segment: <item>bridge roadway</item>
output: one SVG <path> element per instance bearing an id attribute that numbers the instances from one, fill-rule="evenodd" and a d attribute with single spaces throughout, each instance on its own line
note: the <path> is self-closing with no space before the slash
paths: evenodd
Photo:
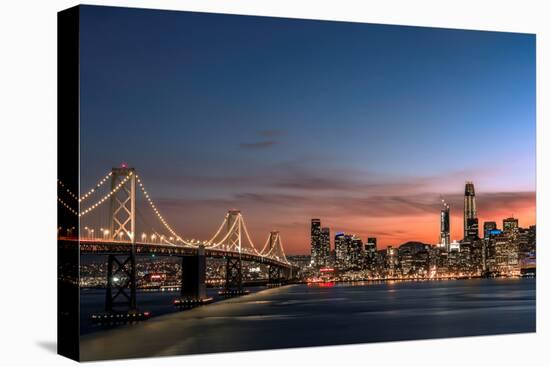
<path id="1" fill-rule="evenodd" d="M 132 244 L 126 241 L 107 240 L 97 239 L 85 239 L 67 238 L 59 237 L 59 245 L 62 247 L 66 246 L 70 248 L 80 243 L 80 253 L 83 254 L 113 255 L 120 254 L 126 254 L 130 252 Z M 136 255 L 175 256 L 193 256 L 198 254 L 198 247 L 182 245 L 153 243 L 136 242 L 135 247 Z M 239 252 L 216 248 L 211 248 L 205 247 L 205 256 L 213 258 L 239 258 L 244 261 L 248 261 L 290 269 L 293 265 L 269 257 L 265 257 L 245 251 Z"/>

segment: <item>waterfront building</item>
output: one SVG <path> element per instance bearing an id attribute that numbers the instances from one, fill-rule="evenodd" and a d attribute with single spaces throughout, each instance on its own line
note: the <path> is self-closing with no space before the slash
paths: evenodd
<path id="1" fill-rule="evenodd" d="M 493 252 L 494 256 L 493 267 L 489 270 L 495 273 L 506 274 L 510 274 L 519 273 L 520 268 L 519 255 L 519 248 L 516 236 L 515 236 L 510 232 L 504 232 L 499 235 L 494 236 L 492 239 Z"/>
<path id="2" fill-rule="evenodd" d="M 448 252 L 445 248 L 441 247 L 432 247 L 430 252 L 430 256 L 429 265 L 433 272 L 432 276 L 440 276 L 444 275 L 448 273 Z"/>
<path id="3" fill-rule="evenodd" d="M 340 270 L 344 271 L 353 270 L 360 270 L 363 266 L 363 244 L 361 239 L 355 235 L 349 235 L 339 231 L 335 236 L 336 266 Z"/>
<path id="4" fill-rule="evenodd" d="M 320 236 L 321 240 L 320 249 L 320 262 L 322 266 L 327 266 L 331 264 L 331 258 L 330 254 L 331 250 L 330 245 L 330 229 L 327 227 L 322 227 L 321 230 Z"/>
<path id="5" fill-rule="evenodd" d="M 365 245 L 364 250 L 365 267 L 370 270 L 374 270 L 376 261 L 377 249 L 377 239 L 374 237 L 368 237 L 367 242 Z"/>
<path id="6" fill-rule="evenodd" d="M 349 250 L 349 264 L 347 264 L 348 269 L 359 270 L 363 268 L 363 243 L 361 239 L 355 235 L 351 235 L 349 238 L 349 242 L 348 246 Z"/>
<path id="7" fill-rule="evenodd" d="M 346 264 L 347 248 L 346 240 L 344 232 L 337 232 L 335 235 L 335 264 L 338 269 L 345 269 Z"/>
<path id="8" fill-rule="evenodd" d="M 394 277 L 398 275 L 398 268 L 399 264 L 398 255 L 398 249 L 391 246 L 388 246 L 386 250 L 385 259 L 385 265 L 386 275 L 390 277 Z"/>
<path id="9" fill-rule="evenodd" d="M 418 242 L 408 242 L 401 245 L 398 250 L 400 270 L 403 276 L 426 276 L 429 269 L 429 251 L 432 246 Z"/>

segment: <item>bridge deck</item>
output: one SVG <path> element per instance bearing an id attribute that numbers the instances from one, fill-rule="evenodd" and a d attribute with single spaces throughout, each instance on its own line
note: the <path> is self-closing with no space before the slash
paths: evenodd
<path id="1" fill-rule="evenodd" d="M 73 247 L 79 244 L 81 254 L 120 254 L 130 252 L 132 244 L 126 241 L 102 240 L 87 240 L 71 238 L 59 238 L 58 243 L 62 246 Z M 192 256 L 197 254 L 198 247 L 168 244 L 136 242 L 136 255 L 149 255 L 154 254 L 160 256 Z M 205 256 L 213 258 L 239 258 L 245 261 L 250 261 L 287 268 L 291 268 L 292 265 L 271 257 L 264 257 L 253 253 L 232 251 L 216 248 L 209 248 L 205 247 Z"/>

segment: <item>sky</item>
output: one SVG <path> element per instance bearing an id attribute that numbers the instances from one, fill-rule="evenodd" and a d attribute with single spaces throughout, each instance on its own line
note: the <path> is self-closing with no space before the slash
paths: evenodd
<path id="1" fill-rule="evenodd" d="M 436 244 L 439 236 L 439 213 L 442 197 L 451 205 L 451 238 L 461 240 L 464 184 L 469 179 L 475 184 L 480 222 L 518 216 L 521 227 L 535 224 L 535 35 L 353 23 L 83 6 L 80 25 L 81 129 L 81 186 L 85 192 L 110 170 L 123 162 L 135 167 L 163 216 L 183 237 L 210 239 L 230 207 L 240 209 L 255 243 L 263 244 L 270 230 L 280 230 L 287 254 L 310 253 L 310 220 L 317 217 L 334 233 L 340 231 L 378 239 L 380 248 L 413 240 Z"/>

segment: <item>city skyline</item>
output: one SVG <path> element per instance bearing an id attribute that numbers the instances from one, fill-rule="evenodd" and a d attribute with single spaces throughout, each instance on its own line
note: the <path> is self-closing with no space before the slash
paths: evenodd
<path id="1" fill-rule="evenodd" d="M 534 35 L 425 28 L 188 13 L 163 13 L 135 9 L 89 8 L 81 14 L 82 89 L 81 114 L 82 186 L 85 191 L 106 169 L 124 162 L 140 171 L 164 216 L 186 237 L 207 239 L 216 228 L 211 227 L 229 208 L 238 208 L 246 215 L 253 240 L 262 244 L 270 230 L 280 230 L 288 254 L 309 253 L 310 218 L 320 218 L 332 232 L 354 233 L 362 238 L 376 237 L 380 248 L 413 240 L 435 244 L 439 239 L 441 196 L 451 207 L 451 239 L 461 239 L 463 230 L 463 182 L 475 181 L 479 224 L 515 216 L 523 228 L 535 223 L 535 39 Z"/>

